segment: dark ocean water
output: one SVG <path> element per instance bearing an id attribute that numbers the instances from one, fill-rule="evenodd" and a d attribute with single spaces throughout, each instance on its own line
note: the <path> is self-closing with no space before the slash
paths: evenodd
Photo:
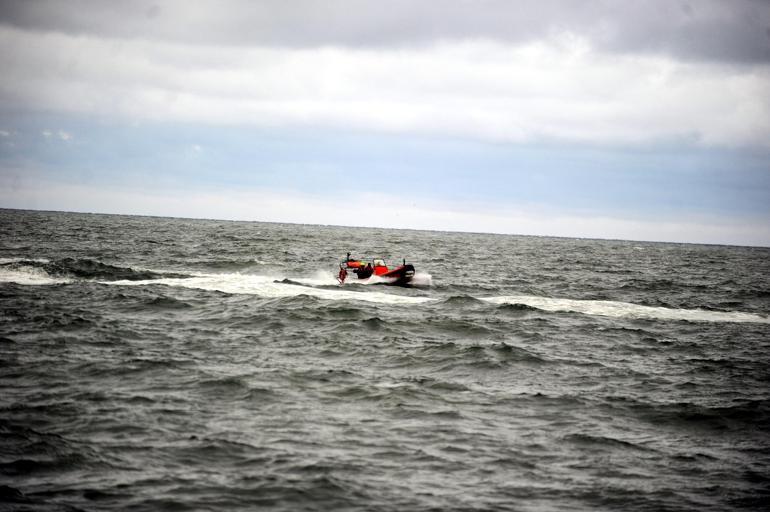
<path id="1" fill-rule="evenodd" d="M 761 510 L 770 506 L 770 249 L 568 239 L 0 210 L 0 510 L 524 510 Z M 407 288 L 335 283 L 337 262 L 347 253 L 415 264 L 419 287 Z"/>

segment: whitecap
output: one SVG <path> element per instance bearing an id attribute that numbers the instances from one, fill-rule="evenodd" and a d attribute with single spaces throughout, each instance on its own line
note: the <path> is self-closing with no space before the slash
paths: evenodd
<path id="1" fill-rule="evenodd" d="M 342 286 L 338 289 L 316 288 L 315 286 L 322 285 L 337 284 L 333 277 L 323 277 L 319 275 L 305 278 L 293 278 L 293 282 L 301 284 L 285 283 L 274 277 L 248 274 L 197 274 L 190 277 L 182 278 L 167 278 L 133 281 L 109 281 L 101 284 L 129 286 L 142 286 L 160 284 L 170 286 L 208 290 L 237 294 L 247 294 L 270 298 L 279 298 L 303 295 L 311 296 L 327 300 L 349 300 L 388 304 L 418 304 L 433 300 L 429 298 L 407 296 L 378 292 L 359 292 L 347 290 Z"/>
<path id="2" fill-rule="evenodd" d="M 481 299 L 496 304 L 520 304 L 551 312 L 574 312 L 591 315 L 626 318 L 632 318 L 662 320 L 681 320 L 699 322 L 731 322 L 754 323 L 770 323 L 770 319 L 764 316 L 751 313 L 730 311 L 726 312 L 697 309 L 682 309 L 647 306 L 630 303 L 613 301 L 564 299 L 533 296 L 500 296 Z"/>
<path id="3" fill-rule="evenodd" d="M 0 262 L 0 282 L 12 283 L 35 286 L 42 285 L 51 285 L 68 283 L 72 280 L 65 278 L 52 276 L 42 269 L 38 267 L 23 264 L 19 262 L 31 260 L 14 260 L 2 259 Z M 34 260 L 43 263 L 47 263 L 47 261 L 39 260 Z"/>

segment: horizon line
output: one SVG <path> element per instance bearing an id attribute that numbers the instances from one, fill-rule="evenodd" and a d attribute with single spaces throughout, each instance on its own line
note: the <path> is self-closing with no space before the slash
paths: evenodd
<path id="1" fill-rule="evenodd" d="M 450 233 L 483 235 L 506 236 L 528 238 L 546 238 L 564 240 L 581 240 L 611 242 L 636 242 L 640 243 L 703 246 L 716 247 L 728 247 L 762 249 L 770 249 L 770 245 L 753 245 L 720 243 L 673 241 L 650 240 L 571 236 L 540 234 L 522 234 L 518 233 L 451 230 L 408 228 L 382 226 L 327 224 L 246 219 L 236 219 L 205 217 L 190 217 L 166 215 L 159 215 L 136 213 L 122 213 L 91 211 L 61 210 L 22 208 L 12 208 L 0 206 L 0 210 L 21 212 L 58 213 L 87 215 L 124 216 L 169 219 L 234 222 L 307 226 L 371 229 L 380 229 L 396 231 L 408 231 L 438 233 Z"/>

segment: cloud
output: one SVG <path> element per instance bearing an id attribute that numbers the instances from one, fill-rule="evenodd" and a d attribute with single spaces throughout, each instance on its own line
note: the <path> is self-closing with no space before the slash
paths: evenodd
<path id="1" fill-rule="evenodd" d="M 442 0 L 393 0 L 386 2 L 375 0 L 290 0 L 281 2 L 240 0 L 168 0 L 160 2 L 153 0 L 107 3 L 96 0 L 74 0 L 69 2 L 6 0 L 0 4 L 0 19 L 7 24 L 27 29 L 112 38 L 123 38 L 211 45 L 306 47 L 320 46 L 379 47 L 429 44 L 442 40 L 492 39 L 508 44 L 526 44 L 560 32 L 576 33 L 602 52 L 650 53 L 684 59 L 748 62 L 770 62 L 770 10 L 764 0 L 631 0 L 622 2 L 543 0 L 536 2 L 512 2 L 505 0 L 446 1 Z"/>
<path id="2" fill-rule="evenodd" d="M 350 188 L 324 186 L 363 171 L 409 177 L 412 193 L 445 201 L 395 200 L 397 180 L 376 187 L 384 196 L 353 196 L 351 204 L 389 226 L 562 235 L 767 244 L 767 222 L 751 216 L 766 212 L 770 117 L 770 10 L 762 0 L 543 1 L 519 4 L 503 0 L 374 2 L 368 0 L 202 1 L 65 2 L 0 1 L 0 46 L 14 51 L 0 52 L 0 112 L 5 130 L 0 178 L 23 164 L 65 184 L 34 187 L 0 205 L 306 222 L 348 223 L 337 196 Z M 170 184 L 229 184 L 235 188 L 176 195 Z M 156 194 L 118 189 L 141 175 L 162 186 Z M 530 205 L 553 206 L 540 216 Z M 251 187 L 257 202 L 238 194 Z M 333 145 L 340 134 L 356 134 Z M 293 196 L 268 190 L 294 190 Z"/>
<path id="3" fill-rule="evenodd" d="M 49 139 L 56 137 L 61 140 L 65 142 L 71 141 L 75 137 L 71 133 L 63 130 L 59 130 L 55 132 L 49 129 L 43 129 L 40 133 L 44 138 Z"/>
<path id="4" fill-rule="evenodd" d="M 587 40 L 569 32 L 559 33 L 542 42 L 515 45 L 487 40 L 445 42 L 414 48 L 389 49 L 240 47 L 229 48 L 75 36 L 58 33 L 41 34 L 0 27 L 0 45 L 25 49 L 21 52 L 6 52 L 0 55 L 0 64 L 7 76 L 0 85 L 0 108 L 118 116 L 128 119 L 257 125 L 265 127 L 303 126 L 402 133 L 433 134 L 512 142 L 554 140 L 604 144 L 644 144 L 668 142 L 734 147 L 767 146 L 770 129 L 770 66 L 735 66 L 713 63 L 683 63 L 663 57 L 608 54 L 595 50 Z"/>

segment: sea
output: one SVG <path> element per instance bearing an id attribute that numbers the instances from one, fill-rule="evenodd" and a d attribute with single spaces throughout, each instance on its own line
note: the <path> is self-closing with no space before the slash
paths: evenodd
<path id="1" fill-rule="evenodd" d="M 681 244 L 32 211 L 0 210 L 0 511 L 570 511 L 767 510 L 770 505 L 770 248 Z M 412 288 L 348 278 L 342 286 L 336 280 L 340 262 L 349 251 L 356 258 L 412 263 L 417 270 Z"/>

